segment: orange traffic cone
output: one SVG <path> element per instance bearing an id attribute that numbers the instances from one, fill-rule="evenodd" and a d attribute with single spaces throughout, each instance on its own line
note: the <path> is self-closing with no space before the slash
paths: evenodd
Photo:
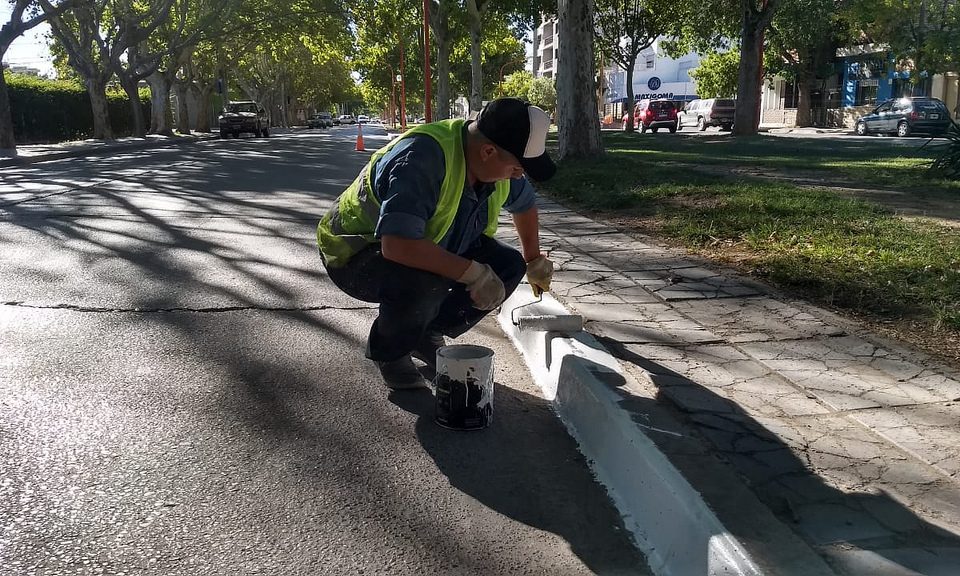
<path id="1" fill-rule="evenodd" d="M 358 129 L 358 134 L 357 136 L 355 150 L 358 151 L 365 151 L 363 138 L 362 133 L 362 124 L 358 123 L 357 125 Z"/>

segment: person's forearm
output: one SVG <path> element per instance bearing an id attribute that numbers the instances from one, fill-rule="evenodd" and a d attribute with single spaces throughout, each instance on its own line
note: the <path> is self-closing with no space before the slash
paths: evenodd
<path id="1" fill-rule="evenodd" d="M 385 235 L 381 240 L 381 248 L 384 258 L 412 268 L 428 271 L 453 280 L 458 280 L 470 265 L 471 261 L 456 255 L 425 239 L 410 239 L 398 236 Z"/>
<path id="2" fill-rule="evenodd" d="M 512 214 L 513 221 L 519 237 L 521 245 L 523 257 L 526 262 L 530 262 L 540 256 L 539 229 L 538 211 L 535 205 L 531 208 L 523 212 Z"/>

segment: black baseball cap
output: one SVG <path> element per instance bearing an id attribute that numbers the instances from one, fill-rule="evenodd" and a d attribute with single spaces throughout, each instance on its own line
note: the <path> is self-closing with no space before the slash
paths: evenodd
<path id="1" fill-rule="evenodd" d="M 476 120 L 479 131 L 492 142 L 517 157 L 526 174 L 535 181 L 545 181 L 552 177 L 556 170 L 556 166 L 545 150 L 546 137 L 550 124 L 550 117 L 544 110 L 517 98 L 500 98 L 491 101 L 481 110 Z"/>

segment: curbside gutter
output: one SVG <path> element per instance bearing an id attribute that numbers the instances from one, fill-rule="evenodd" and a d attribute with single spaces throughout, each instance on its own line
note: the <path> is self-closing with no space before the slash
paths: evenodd
<path id="1" fill-rule="evenodd" d="M 586 331 L 571 336 L 548 332 L 519 330 L 512 322 L 511 311 L 519 305 L 525 314 L 561 315 L 568 313 L 558 301 L 545 294 L 542 302 L 534 304 L 529 292 L 521 287 L 504 303 L 498 316 L 502 328 L 522 353 L 536 381 L 576 440 L 599 480 L 605 485 L 654 573 L 662 575 L 759 575 L 763 573 L 751 559 L 744 548 L 723 526 L 701 497 L 648 438 L 637 432 L 628 412 L 617 407 L 623 397 L 614 390 L 629 383 L 630 378 L 615 359 Z"/>

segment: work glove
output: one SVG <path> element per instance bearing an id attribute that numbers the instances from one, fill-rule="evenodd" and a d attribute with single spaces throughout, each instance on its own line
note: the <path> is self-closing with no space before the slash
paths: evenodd
<path id="1" fill-rule="evenodd" d="M 458 280 L 458 282 L 465 284 L 473 302 L 474 307 L 481 310 L 491 310 L 504 301 L 505 297 L 505 288 L 503 283 L 490 266 L 472 260 L 470 265 Z"/>
<path id="2" fill-rule="evenodd" d="M 544 292 L 549 292 L 554 268 L 553 263 L 543 255 L 541 255 L 527 263 L 527 279 L 531 286 L 534 296 L 538 297 Z"/>

